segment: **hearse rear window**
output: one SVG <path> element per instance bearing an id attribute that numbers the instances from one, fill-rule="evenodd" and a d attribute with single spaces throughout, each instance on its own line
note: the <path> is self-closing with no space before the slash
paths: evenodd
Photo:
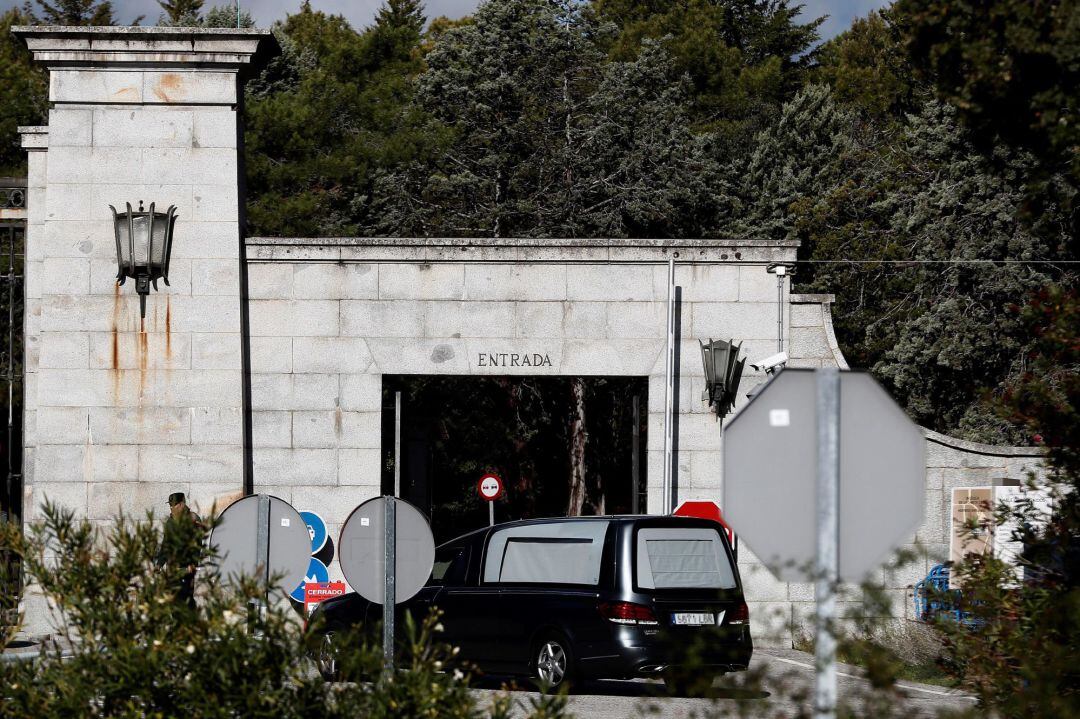
<path id="1" fill-rule="evenodd" d="M 674 589 L 678 588 L 727 589 L 736 587 L 734 572 L 718 532 L 708 528 L 644 528 L 637 531 L 636 574 L 638 587 L 645 589 Z"/>
<path id="2" fill-rule="evenodd" d="M 594 586 L 598 584 L 605 538 L 609 522 L 603 521 L 557 522 L 506 528 L 495 532 L 489 541 L 488 550 L 484 565 L 483 582 L 576 584 Z"/>

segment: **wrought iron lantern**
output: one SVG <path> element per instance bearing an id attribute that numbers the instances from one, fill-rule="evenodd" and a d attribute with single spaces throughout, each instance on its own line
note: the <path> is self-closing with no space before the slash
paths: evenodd
<path id="1" fill-rule="evenodd" d="M 700 342 L 706 380 L 706 388 L 701 398 L 715 409 L 718 416 L 722 418 L 731 410 L 735 402 L 743 368 L 746 360 L 739 358 L 741 344 L 735 344 L 733 340 L 727 341 L 709 339 L 709 343 Z"/>
<path id="2" fill-rule="evenodd" d="M 137 211 L 133 211 L 130 203 L 126 203 L 126 211 L 119 214 L 111 204 L 114 221 L 118 267 L 117 282 L 122 286 L 128 277 L 135 280 L 136 290 L 140 297 L 141 316 L 145 319 L 146 299 L 152 285 L 158 291 L 157 279 L 161 278 L 168 287 L 168 274 L 174 225 L 177 217 L 175 206 L 170 206 L 165 213 L 155 212 L 155 204 L 151 203 L 148 211 L 144 211 L 142 200 Z"/>

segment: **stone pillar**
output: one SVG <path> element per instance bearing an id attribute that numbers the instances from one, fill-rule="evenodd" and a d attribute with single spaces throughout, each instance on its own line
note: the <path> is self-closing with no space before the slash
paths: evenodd
<path id="1" fill-rule="evenodd" d="M 77 28 L 25 27 L 14 29 L 50 72 L 50 108 L 48 128 L 25 128 L 24 145 L 33 150 L 27 250 L 26 518 L 31 521 L 48 498 L 98 522 L 121 511 L 140 516 L 147 508 L 164 515 L 168 493 L 182 490 L 202 513 L 241 492 L 245 462 L 241 314 L 241 208 L 238 106 L 242 96 L 242 78 L 262 53 L 276 47 L 269 31 L 227 29 L 112 27 Z M 141 201 L 162 211 L 174 204 L 178 211 L 168 285 L 148 297 L 145 320 L 141 320 L 133 280 L 119 288 L 111 204 L 120 210 Z"/>

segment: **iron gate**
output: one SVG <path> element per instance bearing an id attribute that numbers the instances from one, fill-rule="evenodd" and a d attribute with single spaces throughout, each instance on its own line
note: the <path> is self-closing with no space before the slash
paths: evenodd
<path id="1" fill-rule="evenodd" d="M 0 178 L 0 303 L 0 317 L 2 345 L 0 349 L 0 371 L 4 384 L 2 396 L 4 429 L 0 449 L 4 484 L 0 500 L 0 520 L 6 519 L 17 523 L 22 515 L 22 500 L 23 348 L 24 286 L 26 183 L 23 179 Z"/>

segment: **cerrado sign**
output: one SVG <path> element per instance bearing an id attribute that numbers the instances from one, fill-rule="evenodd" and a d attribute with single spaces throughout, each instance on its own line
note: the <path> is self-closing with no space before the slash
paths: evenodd
<path id="1" fill-rule="evenodd" d="M 545 353 L 477 353 L 477 367 L 552 367 L 550 356 Z"/>

